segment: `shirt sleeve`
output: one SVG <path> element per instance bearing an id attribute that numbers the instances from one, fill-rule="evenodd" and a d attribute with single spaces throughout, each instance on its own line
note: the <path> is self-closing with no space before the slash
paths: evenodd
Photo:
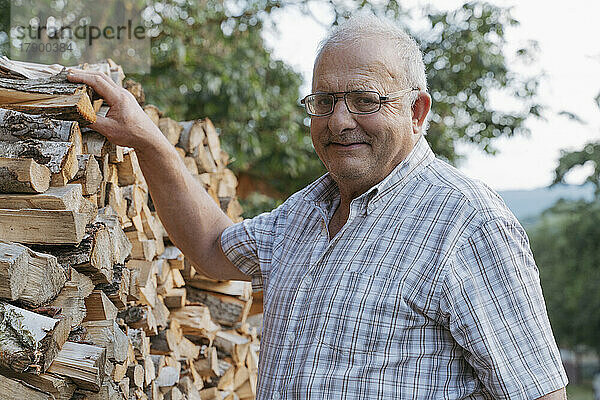
<path id="1" fill-rule="evenodd" d="M 221 235 L 221 246 L 224 253 L 233 264 L 242 272 L 251 277 L 252 283 L 253 291 L 258 291 L 263 289 L 263 284 L 268 277 L 270 269 L 273 250 L 273 243 L 275 239 L 275 235 L 276 225 L 282 212 L 283 206 L 281 206 L 270 212 L 261 214 L 255 217 L 230 226 L 223 231 Z"/>
<path id="2" fill-rule="evenodd" d="M 442 287 L 440 307 L 447 319 L 450 331 L 455 340 L 464 350 L 466 360 L 475 370 L 481 383 L 496 399 L 535 399 L 565 386 L 568 382 L 553 335 L 548 318 L 540 284 L 539 273 L 532 255 L 526 234 L 517 222 L 502 220 L 493 220 L 487 222 L 471 235 L 458 250 L 450 265 Z"/>

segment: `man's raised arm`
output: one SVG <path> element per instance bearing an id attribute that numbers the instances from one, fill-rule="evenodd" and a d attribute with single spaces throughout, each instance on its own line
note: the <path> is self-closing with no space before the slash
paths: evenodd
<path id="1" fill-rule="evenodd" d="M 111 106 L 106 117 L 100 117 L 89 127 L 104 135 L 111 143 L 134 148 L 156 209 L 160 219 L 174 244 L 196 265 L 202 266 L 202 273 L 216 279 L 231 280 L 251 280 L 248 276 L 239 271 L 227 258 L 223 253 L 220 246 L 220 235 L 232 222 L 215 203 L 197 180 L 190 174 L 175 149 L 141 108 L 131 93 L 116 84 L 108 77 L 102 73 L 76 70 L 71 70 L 68 76 L 70 81 L 88 84 Z"/>

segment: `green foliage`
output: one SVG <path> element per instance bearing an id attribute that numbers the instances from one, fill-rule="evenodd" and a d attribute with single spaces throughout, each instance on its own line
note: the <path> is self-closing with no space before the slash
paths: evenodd
<path id="1" fill-rule="evenodd" d="M 159 17 L 160 34 L 152 41 L 152 70 L 150 74 L 136 77 L 146 89 L 148 101 L 156 104 L 174 118 L 189 119 L 208 116 L 220 130 L 223 146 L 233 157 L 232 169 L 251 171 L 253 176 L 265 179 L 279 191 L 286 193 L 294 192 L 323 172 L 320 161 L 314 156 L 310 139 L 306 134 L 303 122 L 305 115 L 298 103 L 301 76 L 283 63 L 273 59 L 265 48 L 260 34 L 263 24 L 257 16 L 258 3 L 250 7 L 237 17 L 230 17 L 220 1 L 214 1 L 201 7 L 195 2 L 166 6 L 161 2 L 149 7 L 154 18 Z"/>
<path id="2" fill-rule="evenodd" d="M 600 328 L 600 267 L 600 253 L 597 246 L 600 241 L 600 202 L 571 202 L 559 201 L 555 206 L 544 212 L 538 224 L 529 231 L 533 252 L 540 271 L 540 277 L 548 312 L 555 335 L 560 346 L 572 348 L 577 345 L 586 345 L 599 352 L 598 332 Z"/>
<path id="3" fill-rule="evenodd" d="M 9 45 L 9 41 L 8 37 L 10 25 L 10 0 L 0 0 L 0 55 L 8 55 Z"/>
<path id="4" fill-rule="evenodd" d="M 555 170 L 555 176 L 553 184 L 555 184 L 563 182 L 566 175 L 575 168 L 592 162 L 593 167 L 593 171 L 586 179 L 586 181 L 593 183 L 595 187 L 595 192 L 597 197 L 600 197 L 600 142 L 593 142 L 585 145 L 582 150 L 569 152 L 563 150 L 559 159 L 559 164 Z"/>
<path id="5" fill-rule="evenodd" d="M 190 119 L 208 116 L 220 131 L 223 145 L 232 157 L 231 168 L 267 182 L 278 192 L 288 195 L 301 188 L 325 171 L 314 152 L 308 132 L 306 115 L 299 105 L 301 76 L 284 63 L 272 58 L 261 37 L 261 32 L 270 12 L 288 7 L 298 7 L 310 15 L 310 0 L 240 0 L 228 2 L 221 0 L 148 0 L 143 16 L 154 37 L 152 41 L 152 69 L 150 74 L 133 77 L 145 87 L 148 101 L 157 105 L 173 118 Z M 494 152 L 493 143 L 494 138 L 525 132 L 524 122 L 527 117 L 539 115 L 541 108 L 535 101 L 537 78 L 523 78 L 511 71 L 505 56 L 505 28 L 517 24 L 507 9 L 480 2 L 470 2 L 450 12 L 429 11 L 425 20 L 415 24 L 414 15 L 395 0 L 383 2 L 372 0 L 330 0 L 319 3 L 328 5 L 336 24 L 360 8 L 371 9 L 375 14 L 395 20 L 418 40 L 423 51 L 433 103 L 428 139 L 434 152 L 452 162 L 460 159 L 454 148 L 458 141 L 473 143 L 488 152 Z M 521 110 L 501 111 L 489 103 L 490 91 L 500 90 L 520 104 Z M 532 59 L 534 47 L 519 49 L 518 54 L 524 61 Z M 0 18 L 0 32 L 7 29 L 8 22 Z"/>
<path id="6" fill-rule="evenodd" d="M 527 132 L 523 122 L 530 116 L 540 116 L 541 106 L 533 101 L 538 87 L 537 78 L 524 79 L 511 72 L 504 54 L 506 28 L 517 24 L 508 10 L 485 3 L 466 3 L 456 11 L 429 14 L 431 28 L 427 35 L 419 38 L 424 56 L 433 103 L 428 140 L 435 152 L 451 161 L 456 161 L 455 142 L 464 141 L 477 144 L 485 151 L 493 153 L 492 140 L 498 137 Z M 522 100 L 522 110 L 502 112 L 489 105 L 489 96 L 492 89 L 503 90 L 516 99 Z M 517 52 L 524 60 L 532 56 L 534 45 L 521 49 Z"/>
<path id="7" fill-rule="evenodd" d="M 247 198 L 239 200 L 243 210 L 243 218 L 250 218 L 259 214 L 262 212 L 272 210 L 282 204 L 284 202 L 282 200 L 274 199 L 266 195 L 257 192 L 253 192 L 247 196 Z"/>
<path id="8" fill-rule="evenodd" d="M 563 182 L 567 174 L 575 168 L 591 163 L 593 167 L 593 171 L 591 173 L 586 179 L 587 182 L 591 182 L 595 187 L 595 193 L 598 200 L 600 201 L 600 141 L 587 143 L 582 150 L 576 151 L 561 151 L 561 156 L 559 159 L 559 164 L 554 171 L 555 175 L 553 185 Z M 594 99 L 600 109 L 600 92 Z"/>
<path id="9" fill-rule="evenodd" d="M 293 4 L 309 12 L 308 1 L 237 1 L 235 12 L 225 7 L 221 1 L 213 0 L 200 3 L 193 2 L 154 2 L 149 7 L 148 19 L 157 21 L 156 28 L 161 32 L 153 41 L 152 73 L 137 77 L 146 88 L 149 102 L 155 103 L 174 117 L 189 119 L 208 115 L 221 130 L 223 146 L 233 155 L 232 169 L 245 172 L 272 185 L 276 190 L 287 195 L 301 188 L 325 171 L 315 154 L 304 122 L 306 116 L 298 104 L 301 76 L 281 62 L 273 60 L 260 37 L 264 16 L 275 8 L 283 8 Z M 489 152 L 493 152 L 492 139 L 527 131 L 523 123 L 529 115 L 539 115 L 540 106 L 534 103 L 538 80 L 518 78 L 508 67 L 504 53 L 506 27 L 517 24 L 508 10 L 485 3 L 469 3 L 452 12 L 433 12 L 429 14 L 430 28 L 423 33 L 410 30 L 411 15 L 394 0 L 385 3 L 362 1 L 328 1 L 336 24 L 359 8 L 369 8 L 376 14 L 394 18 L 418 39 L 423 51 L 434 102 L 428 139 L 436 153 L 453 162 L 458 159 L 454 146 L 459 140 L 474 143 Z M 492 89 L 503 89 L 516 99 L 522 100 L 523 110 L 504 113 L 489 105 L 489 94 Z M 518 50 L 524 59 L 532 56 L 532 48 Z"/>

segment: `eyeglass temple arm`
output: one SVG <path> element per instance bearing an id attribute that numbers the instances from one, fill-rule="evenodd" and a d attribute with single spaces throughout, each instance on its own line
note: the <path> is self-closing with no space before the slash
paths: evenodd
<path id="1" fill-rule="evenodd" d="M 418 88 L 409 88 L 399 91 L 390 93 L 384 96 L 380 96 L 380 100 L 383 101 L 389 101 L 394 100 L 398 98 L 407 93 L 414 91 L 420 91 L 420 89 Z"/>

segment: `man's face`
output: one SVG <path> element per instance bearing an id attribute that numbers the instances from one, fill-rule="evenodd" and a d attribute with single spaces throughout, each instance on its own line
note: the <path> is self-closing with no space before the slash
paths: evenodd
<path id="1" fill-rule="evenodd" d="M 379 182 L 393 170 L 411 151 L 418 137 L 412 133 L 412 114 L 407 94 L 394 102 L 384 103 L 378 112 L 366 115 L 349 114 L 342 98 L 337 101 L 333 114 L 325 117 L 312 117 L 310 129 L 313 144 L 319 157 L 338 184 L 368 188 Z M 356 90 L 374 90 L 383 95 L 403 89 L 401 82 L 402 67 L 393 46 L 375 41 L 366 41 L 362 43 L 335 47 L 324 51 L 315 66 L 313 74 L 313 92 L 336 92 Z"/>

